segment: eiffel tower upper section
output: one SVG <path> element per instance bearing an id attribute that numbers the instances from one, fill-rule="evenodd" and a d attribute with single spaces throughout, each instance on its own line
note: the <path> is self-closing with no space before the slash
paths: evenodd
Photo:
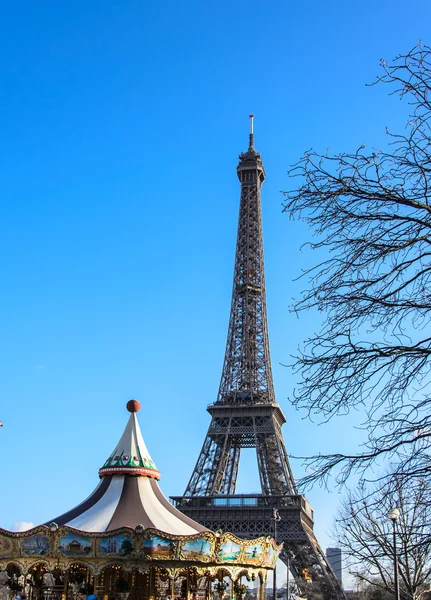
<path id="1" fill-rule="evenodd" d="M 241 190 L 232 300 L 226 349 L 220 386 L 217 399 L 208 409 L 212 419 L 199 457 L 185 493 L 187 497 L 235 493 L 241 449 L 255 447 L 262 493 L 268 495 L 281 495 L 297 493 L 282 435 L 281 428 L 286 420 L 280 407 L 275 400 L 270 358 L 267 324 L 260 189 L 266 176 L 260 154 L 254 149 L 253 116 L 250 120 L 250 137 L 248 150 L 241 154 L 237 171 L 241 186 Z"/>
<path id="2" fill-rule="evenodd" d="M 266 310 L 266 302 L 260 190 L 266 175 L 260 154 L 254 149 L 253 116 L 250 116 L 250 126 L 249 147 L 247 152 L 241 154 L 237 172 L 241 185 L 241 192 L 232 299 L 228 335 L 222 376 L 216 404 L 275 404 L 275 399 L 271 367 Z"/>

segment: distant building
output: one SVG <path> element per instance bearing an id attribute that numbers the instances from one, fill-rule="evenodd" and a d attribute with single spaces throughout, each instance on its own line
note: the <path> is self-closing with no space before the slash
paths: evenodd
<path id="1" fill-rule="evenodd" d="M 341 586 L 342 586 L 342 552 L 340 548 L 326 548 L 326 556 L 331 567 Z"/>

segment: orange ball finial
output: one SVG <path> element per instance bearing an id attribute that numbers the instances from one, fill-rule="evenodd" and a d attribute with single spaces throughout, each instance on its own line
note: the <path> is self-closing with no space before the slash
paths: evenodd
<path id="1" fill-rule="evenodd" d="M 141 405 L 139 401 L 135 399 L 131 399 L 133 400 L 129 400 L 126 405 L 127 410 L 132 413 L 135 413 L 139 411 L 141 407 Z"/>

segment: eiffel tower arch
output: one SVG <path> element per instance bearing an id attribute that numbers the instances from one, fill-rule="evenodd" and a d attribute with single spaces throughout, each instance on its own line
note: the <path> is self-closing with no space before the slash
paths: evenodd
<path id="1" fill-rule="evenodd" d="M 277 543 L 284 542 L 282 558 L 289 567 L 301 592 L 306 595 L 312 590 L 325 600 L 339 600 L 345 596 L 313 532 L 313 512 L 306 498 L 299 493 L 292 473 L 282 434 L 282 427 L 286 420 L 281 407 L 276 403 L 271 367 L 267 321 L 260 191 L 265 175 L 262 159 L 254 147 L 253 116 L 250 116 L 249 149 L 240 155 L 237 171 L 241 189 L 232 299 L 225 357 L 217 400 L 207 409 L 212 418 L 195 467 L 183 496 L 172 498 L 175 506 L 188 516 L 213 530 L 229 530 L 240 537 L 251 538 L 262 535 L 274 535 L 274 509 L 280 517 L 276 530 Z M 241 448 L 255 448 L 261 487 L 261 494 L 235 494 L 241 452 Z"/>

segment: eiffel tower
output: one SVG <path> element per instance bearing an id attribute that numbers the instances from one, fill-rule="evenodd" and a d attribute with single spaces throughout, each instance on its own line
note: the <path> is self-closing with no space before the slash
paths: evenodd
<path id="1" fill-rule="evenodd" d="M 172 498 L 175 506 L 188 516 L 213 530 L 228 530 L 244 538 L 276 534 L 277 542 L 284 542 L 282 558 L 293 575 L 301 592 L 307 596 L 312 589 L 319 598 L 340 600 L 344 595 L 313 532 L 313 512 L 306 498 L 299 494 L 291 469 L 281 430 L 286 419 L 275 398 L 271 367 L 267 322 L 260 190 L 266 175 L 260 154 L 254 149 L 253 115 L 250 115 L 249 149 L 240 155 L 237 171 L 241 186 L 239 217 L 230 320 L 223 368 L 217 400 L 207 409 L 211 416 L 209 429 L 192 475 L 183 496 Z M 261 494 L 235 494 L 241 448 L 255 448 L 261 485 Z M 281 518 L 276 525 L 274 516 Z"/>

